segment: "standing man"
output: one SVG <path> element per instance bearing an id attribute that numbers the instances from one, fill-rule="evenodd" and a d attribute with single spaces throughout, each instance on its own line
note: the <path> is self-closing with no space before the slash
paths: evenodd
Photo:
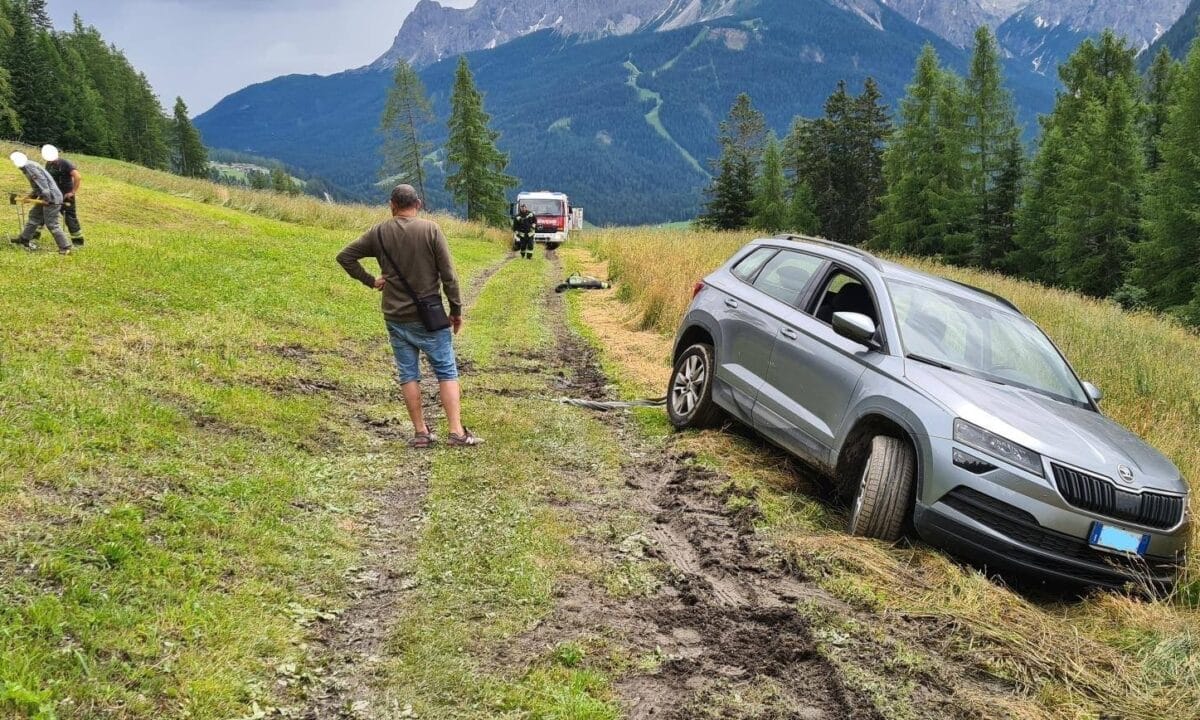
<path id="1" fill-rule="evenodd" d="M 77 211 L 77 194 L 82 184 L 82 175 L 74 164 L 62 157 L 55 146 L 47 144 L 42 147 L 41 152 L 47 170 L 55 181 L 63 196 L 62 214 L 73 244 L 81 247 L 85 243 Z"/>
<path id="2" fill-rule="evenodd" d="M 439 382 L 441 402 L 449 425 L 448 445 L 454 447 L 474 447 L 484 442 L 463 426 L 461 419 L 461 391 L 451 329 L 455 336 L 462 328 L 462 305 L 459 284 L 445 236 L 436 223 L 417 216 L 422 204 L 412 185 L 399 185 L 392 191 L 390 203 L 393 218 L 376 226 L 345 248 L 336 259 L 348 274 L 368 287 L 382 292 L 382 308 L 407 409 L 414 427 L 414 435 L 409 447 L 423 449 L 431 447 L 437 441 L 425 422 L 420 386 L 422 354 L 427 358 Z M 451 328 L 430 332 L 422 322 L 414 299 L 440 294 L 444 291 L 449 301 Z M 381 268 L 381 277 L 375 278 L 363 268 L 360 260 L 373 257 Z"/>
<path id="3" fill-rule="evenodd" d="M 60 227 L 59 220 L 63 200 L 63 196 L 54 180 L 43 167 L 29 160 L 25 153 L 15 152 L 10 155 L 10 160 L 29 180 L 31 188 L 30 198 L 39 201 L 30 210 L 27 223 L 21 234 L 14 242 L 31 248 L 31 243 L 40 226 L 44 225 L 54 238 L 61 255 L 69 255 L 71 251 L 71 243 Z"/>
<path id="4" fill-rule="evenodd" d="M 534 255 L 534 245 L 537 221 L 536 215 L 528 210 L 527 204 L 519 204 L 518 212 L 513 220 L 513 231 L 516 237 L 517 249 L 525 259 L 532 259 Z"/>

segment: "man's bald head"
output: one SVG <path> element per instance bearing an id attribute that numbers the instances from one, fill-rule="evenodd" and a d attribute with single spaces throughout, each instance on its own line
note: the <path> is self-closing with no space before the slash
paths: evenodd
<path id="1" fill-rule="evenodd" d="M 394 209 L 401 211 L 414 209 L 420 206 L 421 200 L 416 190 L 413 186 L 406 184 L 402 184 L 395 187 L 391 194 L 391 203 Z"/>

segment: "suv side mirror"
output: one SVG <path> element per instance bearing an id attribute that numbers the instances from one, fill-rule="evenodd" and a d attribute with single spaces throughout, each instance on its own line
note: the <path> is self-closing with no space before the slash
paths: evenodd
<path id="1" fill-rule="evenodd" d="M 875 347 L 874 337 L 877 331 L 876 325 L 872 319 L 863 314 L 847 312 L 838 312 L 833 315 L 832 322 L 835 332 L 841 336 L 869 347 Z"/>
<path id="2" fill-rule="evenodd" d="M 1104 393 L 1095 385 L 1090 382 L 1084 382 L 1083 386 L 1087 394 L 1091 399 L 1094 402 L 1098 404 L 1104 399 Z"/>

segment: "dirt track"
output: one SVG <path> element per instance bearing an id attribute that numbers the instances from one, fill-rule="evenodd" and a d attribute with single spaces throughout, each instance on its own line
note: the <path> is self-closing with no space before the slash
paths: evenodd
<path id="1" fill-rule="evenodd" d="M 688 456 L 666 454 L 645 446 L 621 414 L 602 416 L 629 450 L 622 504 L 577 508 L 580 516 L 596 518 L 632 510 L 642 519 L 642 530 L 623 543 L 602 542 L 585 535 L 583 552 L 621 562 L 633 544 L 658 563 L 664 581 L 653 595 L 620 600 L 586 581 L 566 590 L 559 610 L 526 638 L 524 643 L 549 647 L 558 638 L 589 634 L 617 637 L 633 653 L 657 653 L 663 661 L 650 671 L 626 675 L 617 686 L 629 718 L 728 718 L 743 717 L 795 719 L 878 718 L 871 705 L 845 686 L 834 667 L 818 653 L 807 622 L 791 607 L 802 600 L 841 605 L 823 592 L 789 573 L 784 560 L 756 537 L 751 527 L 752 503 L 735 514 L 727 510 L 720 489 L 726 479 L 693 464 Z M 591 349 L 568 331 L 561 295 L 548 297 L 551 320 L 559 329 L 557 354 L 573 396 L 590 399 L 606 398 L 608 386 Z"/>

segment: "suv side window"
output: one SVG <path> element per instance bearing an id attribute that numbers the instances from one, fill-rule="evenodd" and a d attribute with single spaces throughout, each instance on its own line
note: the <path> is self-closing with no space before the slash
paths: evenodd
<path id="1" fill-rule="evenodd" d="M 814 275 L 824 264 L 824 260 L 815 256 L 789 251 L 781 251 L 766 264 L 753 283 L 754 287 L 775 299 L 790 305 L 796 305 Z"/>
<path id="2" fill-rule="evenodd" d="M 865 284 L 858 278 L 842 270 L 837 270 L 831 274 L 828 280 L 817 296 L 818 300 L 815 316 L 821 322 L 832 325 L 833 315 L 839 312 L 849 312 L 862 314 L 872 319 L 878 327 L 880 322 L 878 313 L 871 295 Z"/>
<path id="3" fill-rule="evenodd" d="M 732 271 L 733 275 L 742 281 L 750 283 L 764 266 L 778 251 L 776 248 L 760 248 L 750 254 L 740 262 L 736 266 Z"/>

